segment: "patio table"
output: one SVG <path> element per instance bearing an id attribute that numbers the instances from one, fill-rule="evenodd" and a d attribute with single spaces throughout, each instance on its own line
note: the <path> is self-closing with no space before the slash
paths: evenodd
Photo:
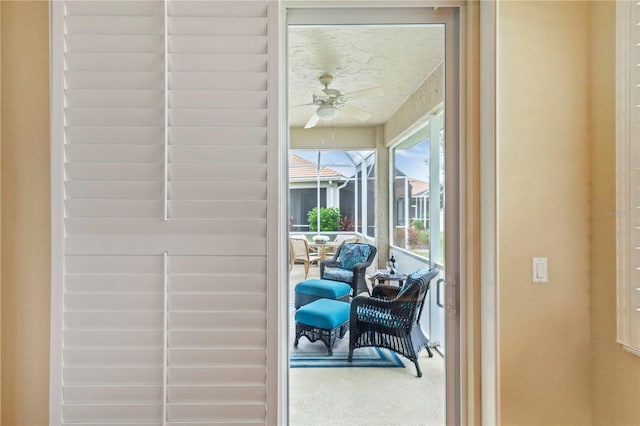
<path id="1" fill-rule="evenodd" d="M 312 247 L 318 249 L 319 254 L 320 258 L 320 261 L 325 259 L 326 258 L 326 254 L 327 248 L 331 248 L 335 249 L 336 248 L 341 244 L 329 241 L 327 242 L 309 242 L 307 246 Z"/>
<path id="2" fill-rule="evenodd" d="M 398 281 L 400 287 L 403 287 L 404 282 L 407 278 L 407 275 L 400 273 L 389 274 L 389 271 L 382 269 L 384 270 L 378 270 L 373 273 L 369 278 L 372 284 L 372 288 L 377 285 L 381 285 L 388 281 L 391 283 L 394 281 Z"/>

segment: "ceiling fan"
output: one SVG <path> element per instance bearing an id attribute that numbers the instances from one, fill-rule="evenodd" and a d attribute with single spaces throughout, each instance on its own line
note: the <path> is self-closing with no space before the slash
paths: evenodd
<path id="1" fill-rule="evenodd" d="M 351 100 L 364 97 L 381 96 L 385 93 L 381 88 L 370 88 L 348 93 L 343 93 L 336 89 L 327 87 L 333 82 L 333 76 L 330 74 L 323 74 L 319 79 L 320 83 L 324 86 L 323 95 L 313 95 L 313 99 L 312 103 L 297 106 L 312 105 L 317 105 L 317 108 L 304 127 L 306 129 L 314 127 L 320 120 L 331 120 L 337 117 L 343 111 L 361 121 L 365 121 L 369 119 L 372 114 L 354 106 L 349 103 Z"/>

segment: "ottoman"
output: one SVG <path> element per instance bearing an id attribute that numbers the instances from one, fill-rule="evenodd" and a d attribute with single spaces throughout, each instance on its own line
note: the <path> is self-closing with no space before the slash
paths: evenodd
<path id="1" fill-rule="evenodd" d="M 351 289 L 350 285 L 346 283 L 336 281 L 319 279 L 310 279 L 297 283 L 294 289 L 295 293 L 295 305 L 296 309 L 314 301 L 322 298 L 338 300 L 348 302 Z"/>
<path id="2" fill-rule="evenodd" d="M 346 302 L 329 299 L 318 299 L 298 309 L 295 314 L 296 335 L 293 347 L 297 347 L 300 337 L 305 336 L 312 342 L 320 340 L 324 343 L 328 350 L 328 355 L 331 356 L 333 347 L 337 338 L 342 338 L 348 329 L 350 312 L 350 304 Z"/>

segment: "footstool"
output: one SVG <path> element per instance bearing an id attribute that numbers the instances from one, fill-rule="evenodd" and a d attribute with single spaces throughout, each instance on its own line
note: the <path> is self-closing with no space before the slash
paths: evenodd
<path id="1" fill-rule="evenodd" d="M 328 350 L 328 356 L 332 355 L 332 348 L 335 343 L 337 337 L 342 338 L 348 329 L 350 312 L 350 303 L 346 302 L 329 299 L 319 299 L 301 307 L 295 312 L 296 334 L 294 345 L 297 348 L 300 337 L 305 336 L 312 342 L 320 340 L 325 344 Z"/>
<path id="2" fill-rule="evenodd" d="M 351 289 L 350 285 L 346 283 L 336 281 L 319 279 L 310 279 L 297 283 L 294 289 L 295 293 L 295 305 L 296 309 L 314 301 L 323 298 L 343 301 L 348 302 Z"/>

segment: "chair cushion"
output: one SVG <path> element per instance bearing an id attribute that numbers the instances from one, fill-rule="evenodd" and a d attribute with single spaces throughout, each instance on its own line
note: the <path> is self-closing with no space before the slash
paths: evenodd
<path id="1" fill-rule="evenodd" d="M 411 290 L 412 290 L 415 285 L 416 281 L 420 279 L 421 276 L 429 272 L 426 268 L 421 268 L 416 271 L 410 274 L 405 282 L 405 283 L 396 297 L 398 299 L 402 297 Z"/>
<path id="2" fill-rule="evenodd" d="M 339 326 L 349 320 L 350 310 L 350 303 L 328 299 L 319 299 L 298 309 L 295 314 L 295 321 L 306 325 L 323 329 L 333 329 Z"/>
<path id="3" fill-rule="evenodd" d="M 341 281 L 347 283 L 351 283 L 353 280 L 353 274 L 352 270 L 338 269 L 328 269 L 324 271 L 323 278 L 328 280 Z"/>
<path id="4" fill-rule="evenodd" d="M 321 279 L 309 279 L 296 284 L 295 289 L 294 288 L 295 293 L 300 293 L 312 295 L 330 299 L 336 299 L 349 294 L 351 290 L 351 287 L 345 283 Z"/>
<path id="5" fill-rule="evenodd" d="M 357 263 L 365 263 L 370 253 L 371 249 L 368 245 L 362 244 L 344 243 L 340 252 L 340 257 L 338 260 L 338 267 L 342 269 L 352 270 Z"/>

